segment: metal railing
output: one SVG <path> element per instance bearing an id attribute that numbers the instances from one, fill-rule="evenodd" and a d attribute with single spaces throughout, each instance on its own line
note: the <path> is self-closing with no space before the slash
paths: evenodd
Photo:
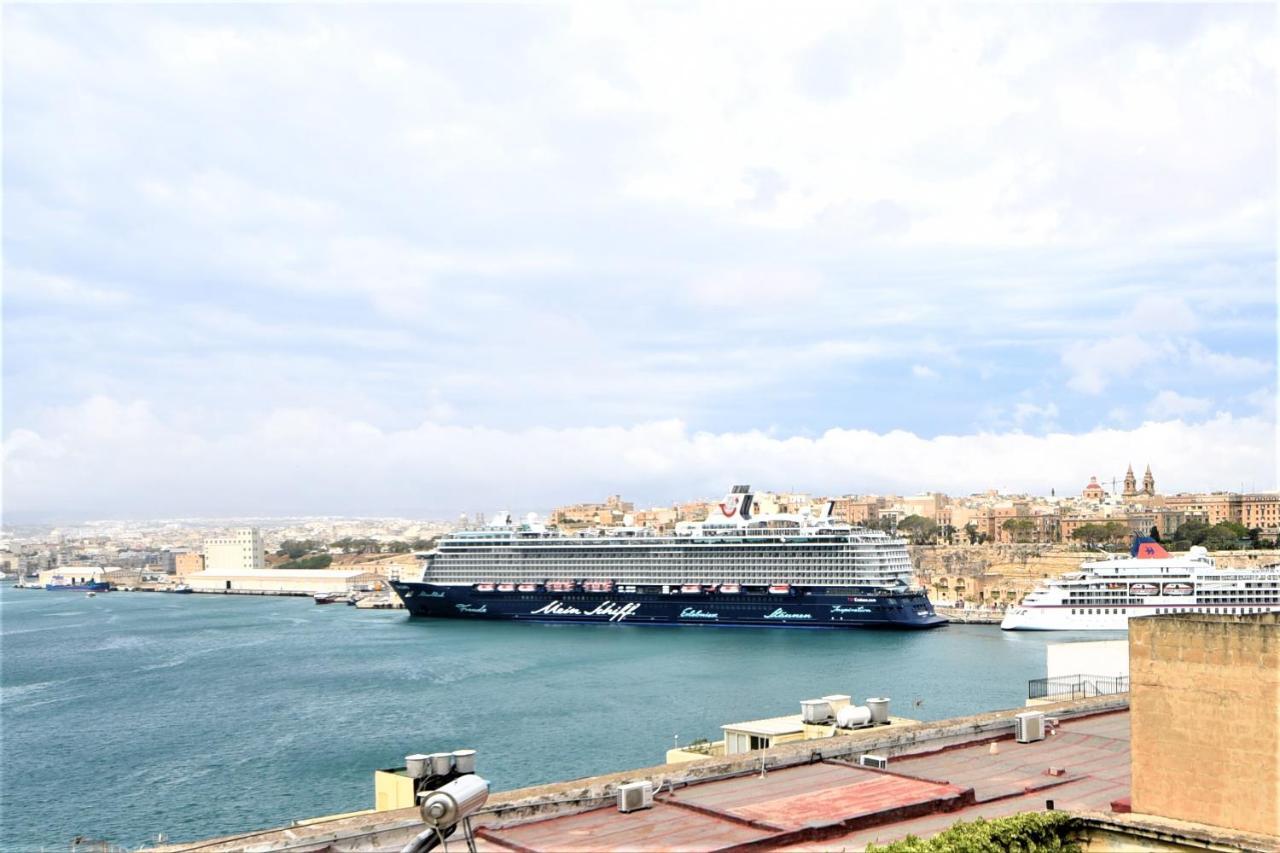
<path id="1" fill-rule="evenodd" d="M 1074 675 L 1032 679 L 1028 681 L 1028 699 L 1058 699 L 1065 700 L 1110 695 L 1129 691 L 1129 676 L 1102 676 L 1078 674 Z"/>

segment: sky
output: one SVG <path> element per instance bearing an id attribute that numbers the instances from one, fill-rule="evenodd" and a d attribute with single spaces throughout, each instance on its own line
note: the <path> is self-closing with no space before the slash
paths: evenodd
<path id="1" fill-rule="evenodd" d="M 3 418 L 5 519 L 327 514 L 445 516 L 502 507 L 522 511 L 617 493 L 652 505 L 722 494 L 732 482 L 821 493 L 1065 492 L 1151 464 L 1160 491 L 1277 489 L 1276 86 L 1277 18 L 1272 4 L 813 5 L 789 15 L 779 5 L 21 5 L 3 7 Z"/>

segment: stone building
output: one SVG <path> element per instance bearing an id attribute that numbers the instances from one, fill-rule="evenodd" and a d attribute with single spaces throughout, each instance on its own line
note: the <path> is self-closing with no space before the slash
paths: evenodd
<path id="1" fill-rule="evenodd" d="M 1129 621 L 1132 753 L 1131 812 L 1269 836 L 1280 836 L 1280 622 L 1276 614 L 1230 615 L 1186 614 L 1136 618 Z"/>

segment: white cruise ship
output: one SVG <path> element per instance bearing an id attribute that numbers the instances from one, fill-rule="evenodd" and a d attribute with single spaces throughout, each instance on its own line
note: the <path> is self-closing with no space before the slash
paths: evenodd
<path id="1" fill-rule="evenodd" d="M 1280 612 L 1280 565 L 1257 570 L 1219 569 L 1203 547 L 1194 546 L 1184 555 L 1171 555 L 1151 540 L 1139 539 L 1130 555 L 1082 563 L 1081 570 L 1046 582 L 1007 611 L 1000 626 L 1006 630 L 1125 630 L 1131 617 L 1189 612 L 1225 614 Z"/>
<path id="2" fill-rule="evenodd" d="M 422 577 L 416 581 L 398 580 L 391 582 L 412 616 L 547 622 L 624 623 L 630 625 L 675 625 L 929 628 L 947 622 L 935 613 L 924 590 L 911 585 L 912 569 L 905 542 L 881 532 L 840 523 L 830 516 L 831 504 L 821 516 L 806 514 L 753 515 L 753 496 L 748 486 L 735 486 L 713 517 L 701 523 L 680 523 L 670 535 L 632 526 L 573 533 L 547 528 L 532 520 L 518 525 L 504 512 L 488 527 L 457 531 L 441 539 L 436 550 L 424 556 Z"/>

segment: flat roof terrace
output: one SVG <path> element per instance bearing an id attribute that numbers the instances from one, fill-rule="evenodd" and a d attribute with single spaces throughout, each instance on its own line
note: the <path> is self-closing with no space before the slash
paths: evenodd
<path id="1" fill-rule="evenodd" d="M 888 842 L 911 834 L 929 836 L 959 821 L 1044 810 L 1049 799 L 1057 809 L 1107 811 L 1111 802 L 1129 794 L 1129 714 L 1125 710 L 1066 720 L 1041 742 L 1019 744 L 1007 735 L 977 740 L 929 753 L 893 757 L 887 771 L 862 768 L 838 758 L 683 786 L 656 794 L 653 809 L 623 814 L 612 804 L 575 814 L 507 823 L 481 819 L 477 832 L 480 849 L 534 851 L 686 851 L 780 849 L 801 850 L 862 849 L 869 841 Z"/>

